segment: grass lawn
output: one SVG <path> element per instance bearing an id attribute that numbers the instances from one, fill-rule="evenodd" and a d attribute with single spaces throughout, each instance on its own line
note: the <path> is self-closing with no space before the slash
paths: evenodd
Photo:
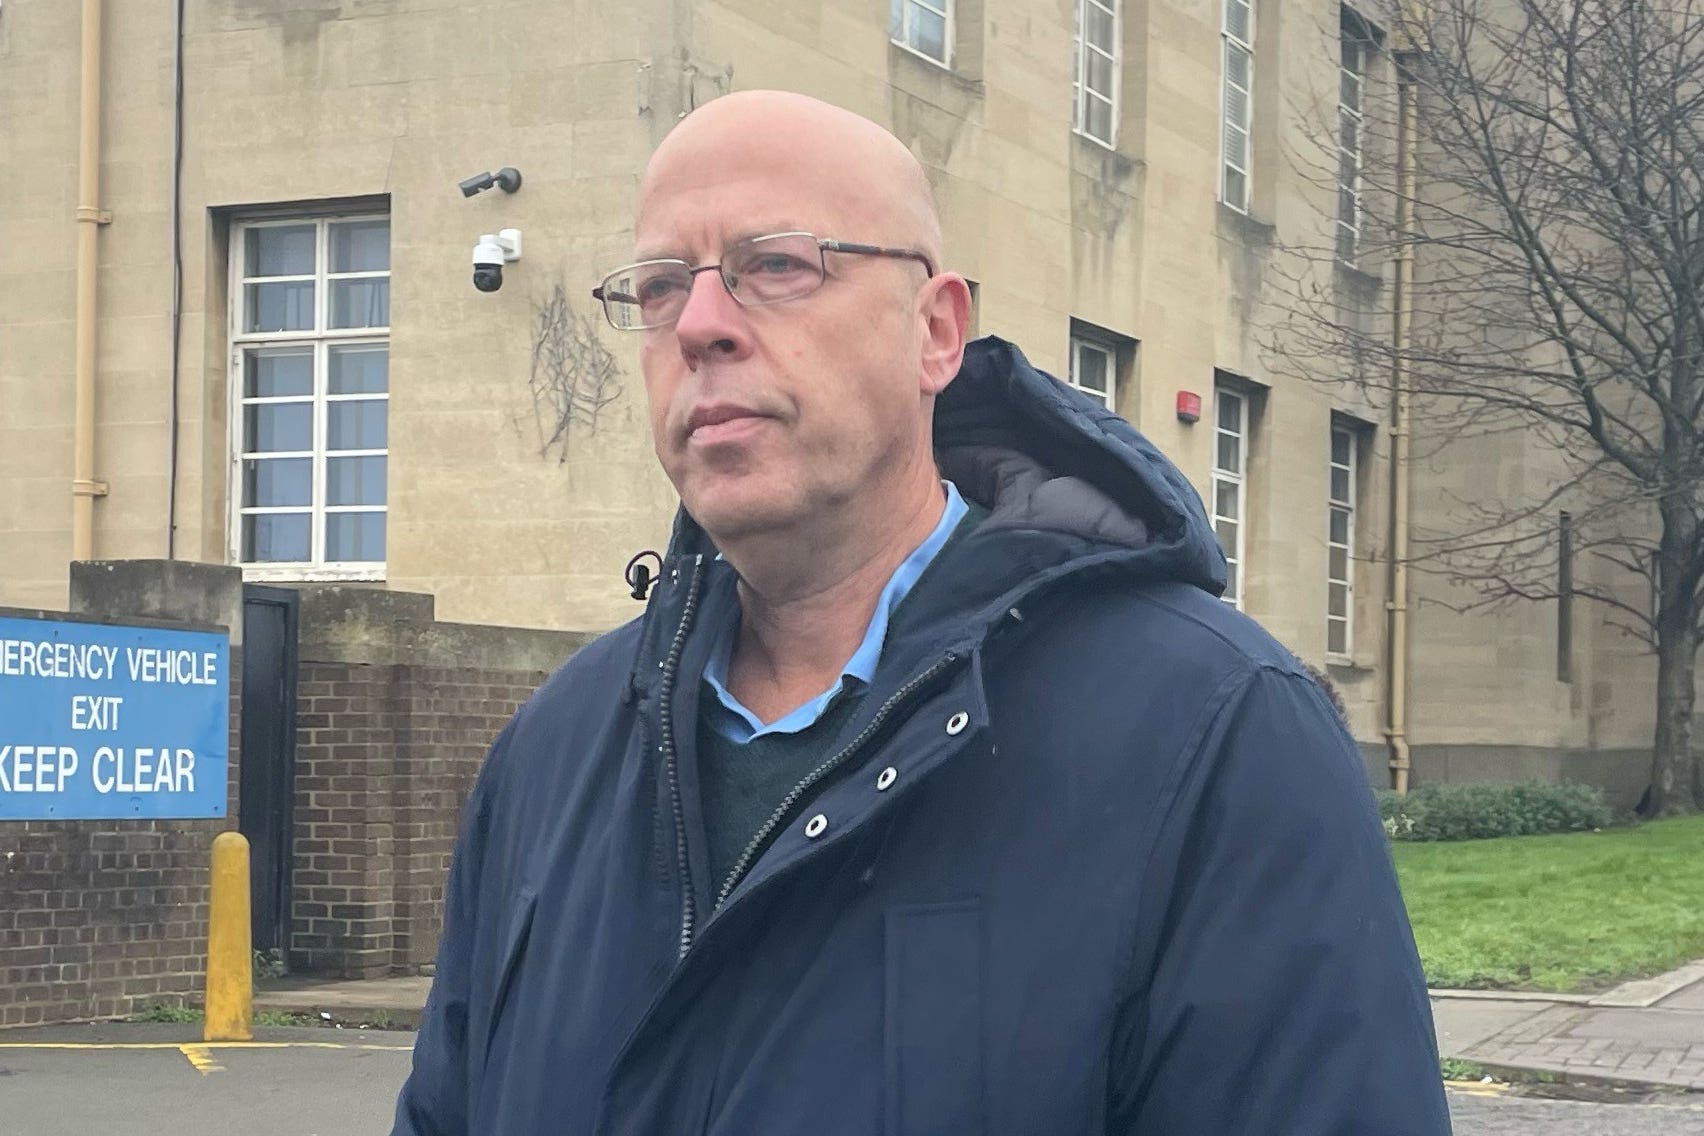
<path id="1" fill-rule="evenodd" d="M 1656 974 L 1704 956 L 1704 815 L 1599 832 L 1444 843 L 1395 843 L 1394 856 L 1428 982 L 1438 987 L 1511 988 L 1567 992 L 1600 990 L 1625 979 Z"/>

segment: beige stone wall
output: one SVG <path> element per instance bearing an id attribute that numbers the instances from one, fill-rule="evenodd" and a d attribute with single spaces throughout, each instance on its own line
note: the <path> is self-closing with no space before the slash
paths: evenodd
<path id="1" fill-rule="evenodd" d="M 601 630 L 637 613 L 619 578 L 629 555 L 665 543 L 675 498 L 650 455 L 633 344 L 593 324 L 588 345 L 606 348 L 621 371 L 618 399 L 556 447 L 529 375 L 536 306 L 560 283 L 578 315 L 595 313 L 586 289 L 631 250 L 631 210 L 644 157 L 683 111 L 729 89 L 775 86 L 811 92 L 888 124 L 925 163 L 942 205 L 951 264 L 979 284 L 979 329 L 1014 339 L 1039 366 L 1063 374 L 1073 318 L 1137 343 L 1117 404 L 1206 491 L 1211 481 L 1214 369 L 1244 376 L 1260 394 L 1251 449 L 1247 608 L 1307 661 L 1324 662 L 1328 456 L 1333 411 L 1369 423 L 1361 451 L 1353 657 L 1332 669 L 1359 738 L 1376 743 L 1382 723 L 1389 441 L 1382 411 L 1349 390 L 1278 373 L 1266 345 L 1308 274 L 1289 249 L 1325 242 L 1331 194 L 1296 171 L 1319 138 L 1295 109 L 1335 106 L 1337 6 L 1324 0 L 1263 0 L 1257 16 L 1252 209 L 1246 217 L 1218 204 L 1221 5 L 1213 0 L 1125 0 L 1120 118 L 1116 150 L 1072 134 L 1070 0 L 959 0 L 952 72 L 889 44 L 880 0 L 663 0 L 615 5 L 539 0 L 325 0 L 316 4 L 189 0 L 182 203 L 184 283 L 176 553 L 223 563 L 229 550 L 228 236 L 232 219 L 278 204 L 386 203 L 393 224 L 388 586 L 432 593 L 446 620 Z M 56 0 L 10 0 L 0 12 L 0 504 L 0 604 L 63 607 L 70 518 L 78 25 L 75 6 Z M 97 557 L 160 556 L 166 547 L 173 27 L 167 6 L 109 4 L 103 203 L 115 220 L 102 234 L 98 470 L 113 492 L 97 504 Z M 1580 677 L 1556 683 L 1553 612 L 1461 617 L 1422 604 L 1414 620 L 1415 741 L 1514 745 L 1638 744 L 1649 727 L 1634 649 L 1579 613 Z M 471 288 L 468 255 L 477 234 L 520 227 L 526 254 L 494 296 Z M 1416 501 L 1509 475 L 1521 457 L 1489 449 L 1421 471 Z M 463 199 L 456 181 L 507 164 L 524 171 L 522 191 Z M 1208 414 L 1191 427 L 1173 413 L 1178 391 L 1201 394 Z"/>
<path id="2" fill-rule="evenodd" d="M 1467 744 L 1503 736 L 1520 744 L 1565 747 L 1584 743 L 1571 707 L 1571 685 L 1558 680 L 1556 607 L 1554 603 L 1512 603 L 1477 609 L 1487 596 L 1485 590 L 1452 582 L 1440 564 L 1427 563 L 1415 571 L 1413 634 L 1417 659 L 1425 660 L 1424 678 L 1413 686 L 1411 721 L 1417 736 L 1432 744 Z M 1428 537 L 1470 532 L 1477 522 L 1470 503 L 1520 499 L 1546 481 L 1547 453 L 1525 447 L 1518 437 L 1444 439 L 1420 423 L 1415 435 L 1416 481 L 1422 488 L 1414 498 L 1413 515 L 1417 556 L 1429 552 Z M 1576 637 L 1589 635 L 1591 611 L 1576 603 Z"/>
<path id="3" fill-rule="evenodd" d="M 560 281 L 580 314 L 598 266 L 624 254 L 637 171 L 682 97 L 665 6 L 540 3 L 256 5 L 207 1 L 188 4 L 182 210 L 184 276 L 177 555 L 226 561 L 229 412 L 227 324 L 228 225 L 253 210 L 298 201 L 304 214 L 361 198 L 387 202 L 393 227 L 388 584 L 432 591 L 454 619 L 607 627 L 633 614 L 619 576 L 631 552 L 665 540 L 672 497 L 649 457 L 636 372 L 621 343 L 622 393 L 593 430 L 571 430 L 568 447 L 541 452 L 541 408 L 528 381 L 534 307 Z M 78 23 L 74 7 L 47 0 L 23 0 L 0 15 L 7 58 L 0 117 L 8 207 L 0 318 L 2 531 L 17 549 L 0 572 L 0 592 L 10 602 L 50 606 L 62 600 L 69 553 Z M 97 472 L 113 489 L 97 506 L 96 556 L 164 555 L 168 450 L 172 26 L 168 10 L 109 4 L 102 205 L 115 216 L 101 236 Z M 479 294 L 469 283 L 469 253 L 478 234 L 502 227 L 523 229 L 526 253 L 499 294 Z M 468 174 L 504 165 L 523 169 L 523 191 L 463 199 L 455 184 Z"/>
<path id="4" fill-rule="evenodd" d="M 66 606 L 72 454 L 75 282 L 75 229 L 78 11 L 74 5 L 38 1 L 32 5 L 13 5 L 0 12 L 0 207 L 0 550 L 0 605 L 63 610 Z"/>

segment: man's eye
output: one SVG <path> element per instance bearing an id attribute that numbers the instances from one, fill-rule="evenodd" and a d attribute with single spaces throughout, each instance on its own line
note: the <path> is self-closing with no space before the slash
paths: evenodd
<path id="1" fill-rule="evenodd" d="M 648 303 L 665 299 L 681 288 L 681 283 L 678 279 L 667 276 L 658 276 L 643 282 L 638 289 L 638 295 L 641 302 Z"/>
<path id="2" fill-rule="evenodd" d="M 765 253 L 754 258 L 746 268 L 747 274 L 782 275 L 806 270 L 806 265 L 797 257 L 782 253 Z"/>

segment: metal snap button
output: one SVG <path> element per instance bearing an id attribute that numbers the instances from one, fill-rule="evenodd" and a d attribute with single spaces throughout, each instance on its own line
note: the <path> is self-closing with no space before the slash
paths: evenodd
<path id="1" fill-rule="evenodd" d="M 883 770 L 878 777 L 875 788 L 879 791 L 884 791 L 893 785 L 897 777 L 897 770 L 891 766 Z"/>
<path id="2" fill-rule="evenodd" d="M 806 837 L 810 839 L 815 839 L 821 836 L 826 830 L 829 822 L 824 814 L 817 814 L 808 821 L 804 830 Z"/>
<path id="3" fill-rule="evenodd" d="M 961 711 L 954 714 L 948 721 L 946 725 L 946 732 L 952 736 L 956 736 L 966 728 L 969 720 L 967 712 Z"/>

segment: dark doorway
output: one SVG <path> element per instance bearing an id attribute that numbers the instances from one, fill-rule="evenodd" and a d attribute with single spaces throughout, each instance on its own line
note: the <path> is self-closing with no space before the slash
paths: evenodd
<path id="1" fill-rule="evenodd" d="M 245 585 L 242 656 L 239 829 L 250 843 L 252 945 L 255 951 L 276 952 L 279 959 L 287 957 L 289 943 L 296 702 L 298 593 L 288 589 Z"/>

